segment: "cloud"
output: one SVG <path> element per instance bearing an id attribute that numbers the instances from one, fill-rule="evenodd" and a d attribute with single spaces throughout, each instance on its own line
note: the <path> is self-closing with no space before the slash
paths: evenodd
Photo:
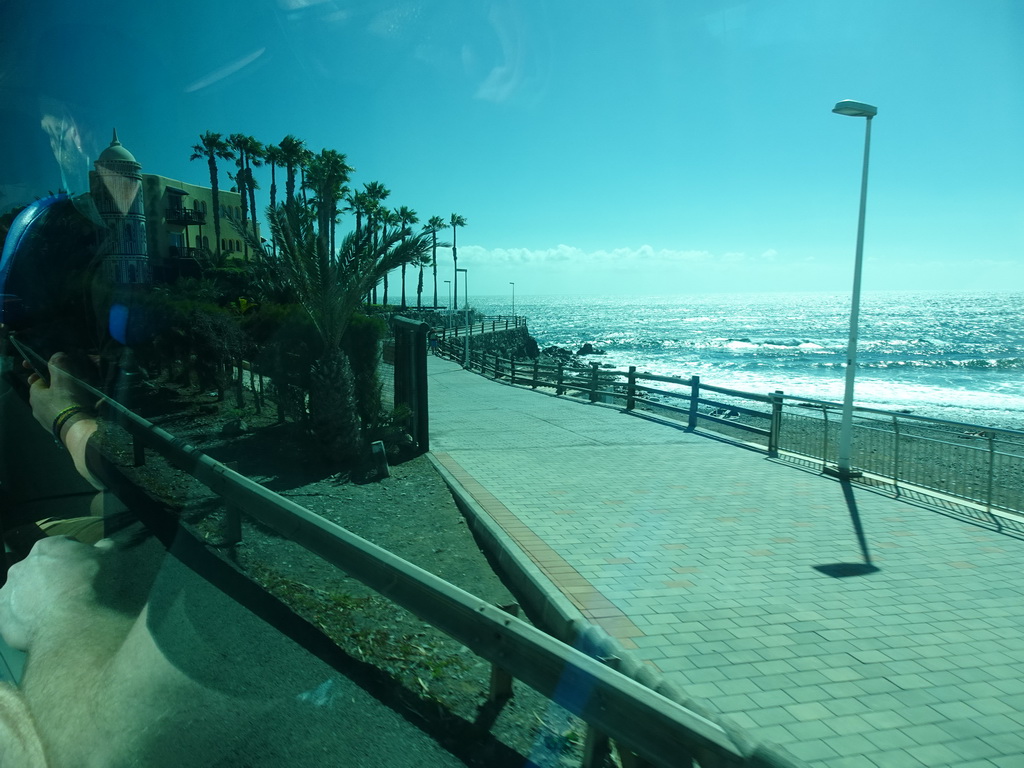
<path id="1" fill-rule="evenodd" d="M 564 266 L 576 268 L 630 269 L 638 266 L 651 267 L 668 267 L 689 264 L 708 264 L 717 261 L 733 261 L 746 258 L 744 254 L 727 254 L 717 257 L 709 251 L 656 249 L 647 244 L 634 248 L 587 251 L 574 246 L 561 244 L 552 248 L 542 249 L 510 248 L 489 249 L 478 246 L 460 246 L 460 254 L 477 261 L 493 264 L 504 264 L 526 266 Z"/>

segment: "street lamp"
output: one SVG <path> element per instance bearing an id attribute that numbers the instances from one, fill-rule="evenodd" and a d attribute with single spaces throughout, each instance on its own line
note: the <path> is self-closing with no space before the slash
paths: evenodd
<path id="1" fill-rule="evenodd" d="M 512 314 L 513 322 L 515 323 L 516 314 L 515 313 L 515 282 L 510 281 L 509 283 L 512 287 Z"/>
<path id="2" fill-rule="evenodd" d="M 447 284 L 448 292 L 447 319 L 447 326 L 451 328 L 451 314 L 452 310 L 451 303 L 452 296 L 451 291 L 451 282 L 453 281 L 447 280 L 442 281 Z"/>
<path id="3" fill-rule="evenodd" d="M 843 479 L 861 476 L 859 472 L 854 472 L 851 467 L 852 441 L 852 422 L 860 298 L 864 233 L 871 127 L 872 118 L 877 114 L 877 107 L 868 104 L 849 100 L 844 100 L 837 103 L 832 111 L 842 115 L 866 118 L 865 138 L 859 213 L 851 307 L 851 312 L 844 397 L 836 469 L 826 468 L 826 472 Z"/>
<path id="4" fill-rule="evenodd" d="M 465 316 L 466 330 L 464 338 L 465 338 L 464 364 L 467 369 L 469 366 L 469 333 L 470 335 L 469 318 L 468 291 L 468 269 L 464 268 L 456 268 L 456 273 L 460 272 L 464 274 L 464 288 Z M 457 281 L 457 273 L 456 278 Z"/>

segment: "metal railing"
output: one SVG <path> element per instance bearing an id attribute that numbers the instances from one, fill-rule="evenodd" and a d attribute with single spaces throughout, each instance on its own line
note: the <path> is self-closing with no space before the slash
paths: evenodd
<path id="1" fill-rule="evenodd" d="M 203 211 L 180 207 L 171 206 L 167 208 L 165 216 L 168 223 L 190 225 L 202 224 L 206 223 L 206 215 Z"/>
<path id="2" fill-rule="evenodd" d="M 522 316 L 501 315 L 493 316 L 486 316 L 467 325 L 465 323 L 463 314 L 454 312 L 449 316 L 453 322 L 452 327 L 434 329 L 442 341 L 447 338 L 459 338 L 466 335 L 477 335 L 502 331 L 512 330 L 516 328 L 526 326 L 526 318 Z"/>
<path id="3" fill-rule="evenodd" d="M 800 768 L 804 764 L 773 746 L 753 741 L 747 733 L 721 725 L 615 669 L 615 659 L 596 658 L 570 645 L 381 548 L 229 468 L 82 382 L 83 387 L 102 401 L 102 412 L 118 421 L 131 437 L 134 464 L 145 464 L 147 449 L 156 451 L 170 463 L 195 478 L 223 500 L 228 512 L 225 524 L 227 538 L 241 541 L 243 515 L 278 532 L 447 634 L 493 665 L 491 698 L 505 698 L 508 675 L 514 677 L 553 700 L 588 724 L 588 749 L 584 749 L 583 768 L 595 768 L 603 761 L 601 742 L 612 738 L 634 765 L 646 764 L 666 768 Z M 585 632 L 575 638 L 578 647 L 599 649 L 601 644 Z M 571 685 L 574 693 L 565 697 L 566 685 Z"/>
<path id="4" fill-rule="evenodd" d="M 852 464 L 862 471 L 888 479 L 897 487 L 904 485 L 922 488 L 996 509 L 1024 512 L 1024 432 L 942 420 L 870 408 L 856 408 L 854 414 L 854 435 Z M 840 404 L 779 394 L 789 407 L 782 411 L 778 447 L 784 451 L 821 460 L 825 464 L 834 464 L 841 413 Z"/>
<path id="5" fill-rule="evenodd" d="M 824 468 L 835 463 L 842 404 L 789 395 L 779 391 L 761 394 L 706 384 L 697 376 L 686 378 L 640 373 L 631 365 L 627 371 L 605 368 L 593 361 L 586 367 L 526 360 L 517 360 L 472 350 L 466 363 L 462 344 L 456 344 L 450 334 L 441 341 L 441 353 L 464 364 L 469 370 L 525 387 L 553 389 L 556 394 L 584 398 L 591 402 L 620 404 L 628 411 L 642 411 L 684 423 L 687 429 L 707 428 L 761 447 L 771 456 L 786 454 L 820 461 Z M 1024 512 L 1024 432 L 934 419 L 905 413 L 858 407 L 854 411 L 853 468 L 890 482 L 896 488 L 910 486 L 982 505 L 988 510 Z"/>

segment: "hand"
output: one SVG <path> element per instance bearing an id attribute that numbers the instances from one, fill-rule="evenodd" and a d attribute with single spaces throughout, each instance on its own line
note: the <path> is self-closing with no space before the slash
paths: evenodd
<path id="1" fill-rule="evenodd" d="M 109 540 L 100 541 L 95 547 L 63 537 L 48 537 L 37 542 L 27 557 L 10 568 L 7 581 L 0 591 L 0 634 L 11 647 L 25 651 L 29 650 L 43 633 L 59 631 L 70 625 L 81 626 L 82 612 L 95 610 L 94 580 L 99 572 L 101 559 L 111 548 Z"/>
<path id="2" fill-rule="evenodd" d="M 48 363 L 50 378 L 49 386 L 37 373 L 32 373 L 28 379 L 30 390 L 29 398 L 34 418 L 48 431 L 51 431 L 55 417 L 65 408 L 76 405 L 84 405 L 88 407 L 89 397 L 79 388 L 69 370 L 70 357 L 62 352 L 57 352 L 50 359 Z M 25 367 L 30 367 L 27 362 Z"/>

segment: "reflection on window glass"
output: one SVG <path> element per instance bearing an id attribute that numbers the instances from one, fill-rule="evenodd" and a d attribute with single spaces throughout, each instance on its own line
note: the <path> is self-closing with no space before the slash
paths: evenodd
<path id="1" fill-rule="evenodd" d="M 1024 16 L 1010 0 L 819 3 L 786 0 L 555 4 L 529 0 L 273 0 L 94 4 L 63 1 L 5 9 L 0 67 L 0 521 L 8 565 L 0 595 L 0 763 L 30 766 L 525 765 L 578 765 L 597 734 L 583 719 L 593 684 L 559 668 L 548 693 L 516 680 L 512 705 L 496 692 L 507 673 L 485 655 L 522 652 L 494 641 L 488 612 L 468 601 L 450 609 L 473 638 L 457 637 L 341 556 L 300 542 L 313 525 L 322 543 L 366 539 L 367 558 L 399 582 L 393 554 L 481 601 L 559 638 L 589 621 L 614 643 L 615 653 L 680 691 L 675 702 L 720 725 L 722 744 L 777 742 L 794 764 L 870 766 L 970 756 L 1012 761 L 1022 756 L 1014 734 L 1018 630 L 994 616 L 1021 619 L 1012 582 L 1004 596 L 962 585 L 962 614 L 949 607 L 932 559 L 913 570 L 891 541 L 878 569 L 815 591 L 823 537 L 795 540 L 791 530 L 817 506 L 796 497 L 784 532 L 742 545 L 748 585 L 771 584 L 774 597 L 744 592 L 708 553 L 742 539 L 698 545 L 694 507 L 722 522 L 730 473 L 723 474 L 721 496 L 645 506 L 646 492 L 685 486 L 699 459 L 628 495 L 623 461 L 605 457 L 578 469 L 539 436 L 525 470 L 511 446 L 533 417 L 519 415 L 486 471 L 517 479 L 512 500 L 491 492 L 498 478 L 468 478 L 515 520 L 493 541 L 471 527 L 448 487 L 457 483 L 429 439 L 462 426 L 430 418 L 430 397 L 465 369 L 532 390 L 543 365 L 559 378 L 549 391 L 574 402 L 634 407 L 638 379 L 596 384 L 625 370 L 675 380 L 676 389 L 647 398 L 675 425 L 699 413 L 747 448 L 787 452 L 832 461 L 830 404 L 847 395 L 884 417 L 859 433 L 858 461 L 885 461 L 867 474 L 902 504 L 904 483 L 964 504 L 994 538 L 984 560 L 951 554 L 940 568 L 1001 570 L 1017 545 L 1002 521 L 1020 513 L 1022 307 L 1022 129 L 1021 92 Z M 958 425 L 911 457 L 899 414 Z M 755 392 L 764 413 L 691 395 L 701 380 L 728 392 Z M 915 622 L 869 631 L 924 610 L 950 654 L 939 665 Z M 514 552 L 529 574 L 549 567 L 542 586 L 527 589 L 507 571 Z M 576 513 L 606 486 L 615 521 Z M 871 578 L 899 597 L 882 609 L 860 590 Z M 862 316 L 851 318 L 850 278 L 864 268 Z M 555 468 L 569 476 L 551 491 L 538 476 Z M 540 522 L 519 520 L 517 504 L 544 509 Z M 846 98 L 878 111 L 832 110 Z M 783 394 L 803 402 L 782 414 Z"/>

